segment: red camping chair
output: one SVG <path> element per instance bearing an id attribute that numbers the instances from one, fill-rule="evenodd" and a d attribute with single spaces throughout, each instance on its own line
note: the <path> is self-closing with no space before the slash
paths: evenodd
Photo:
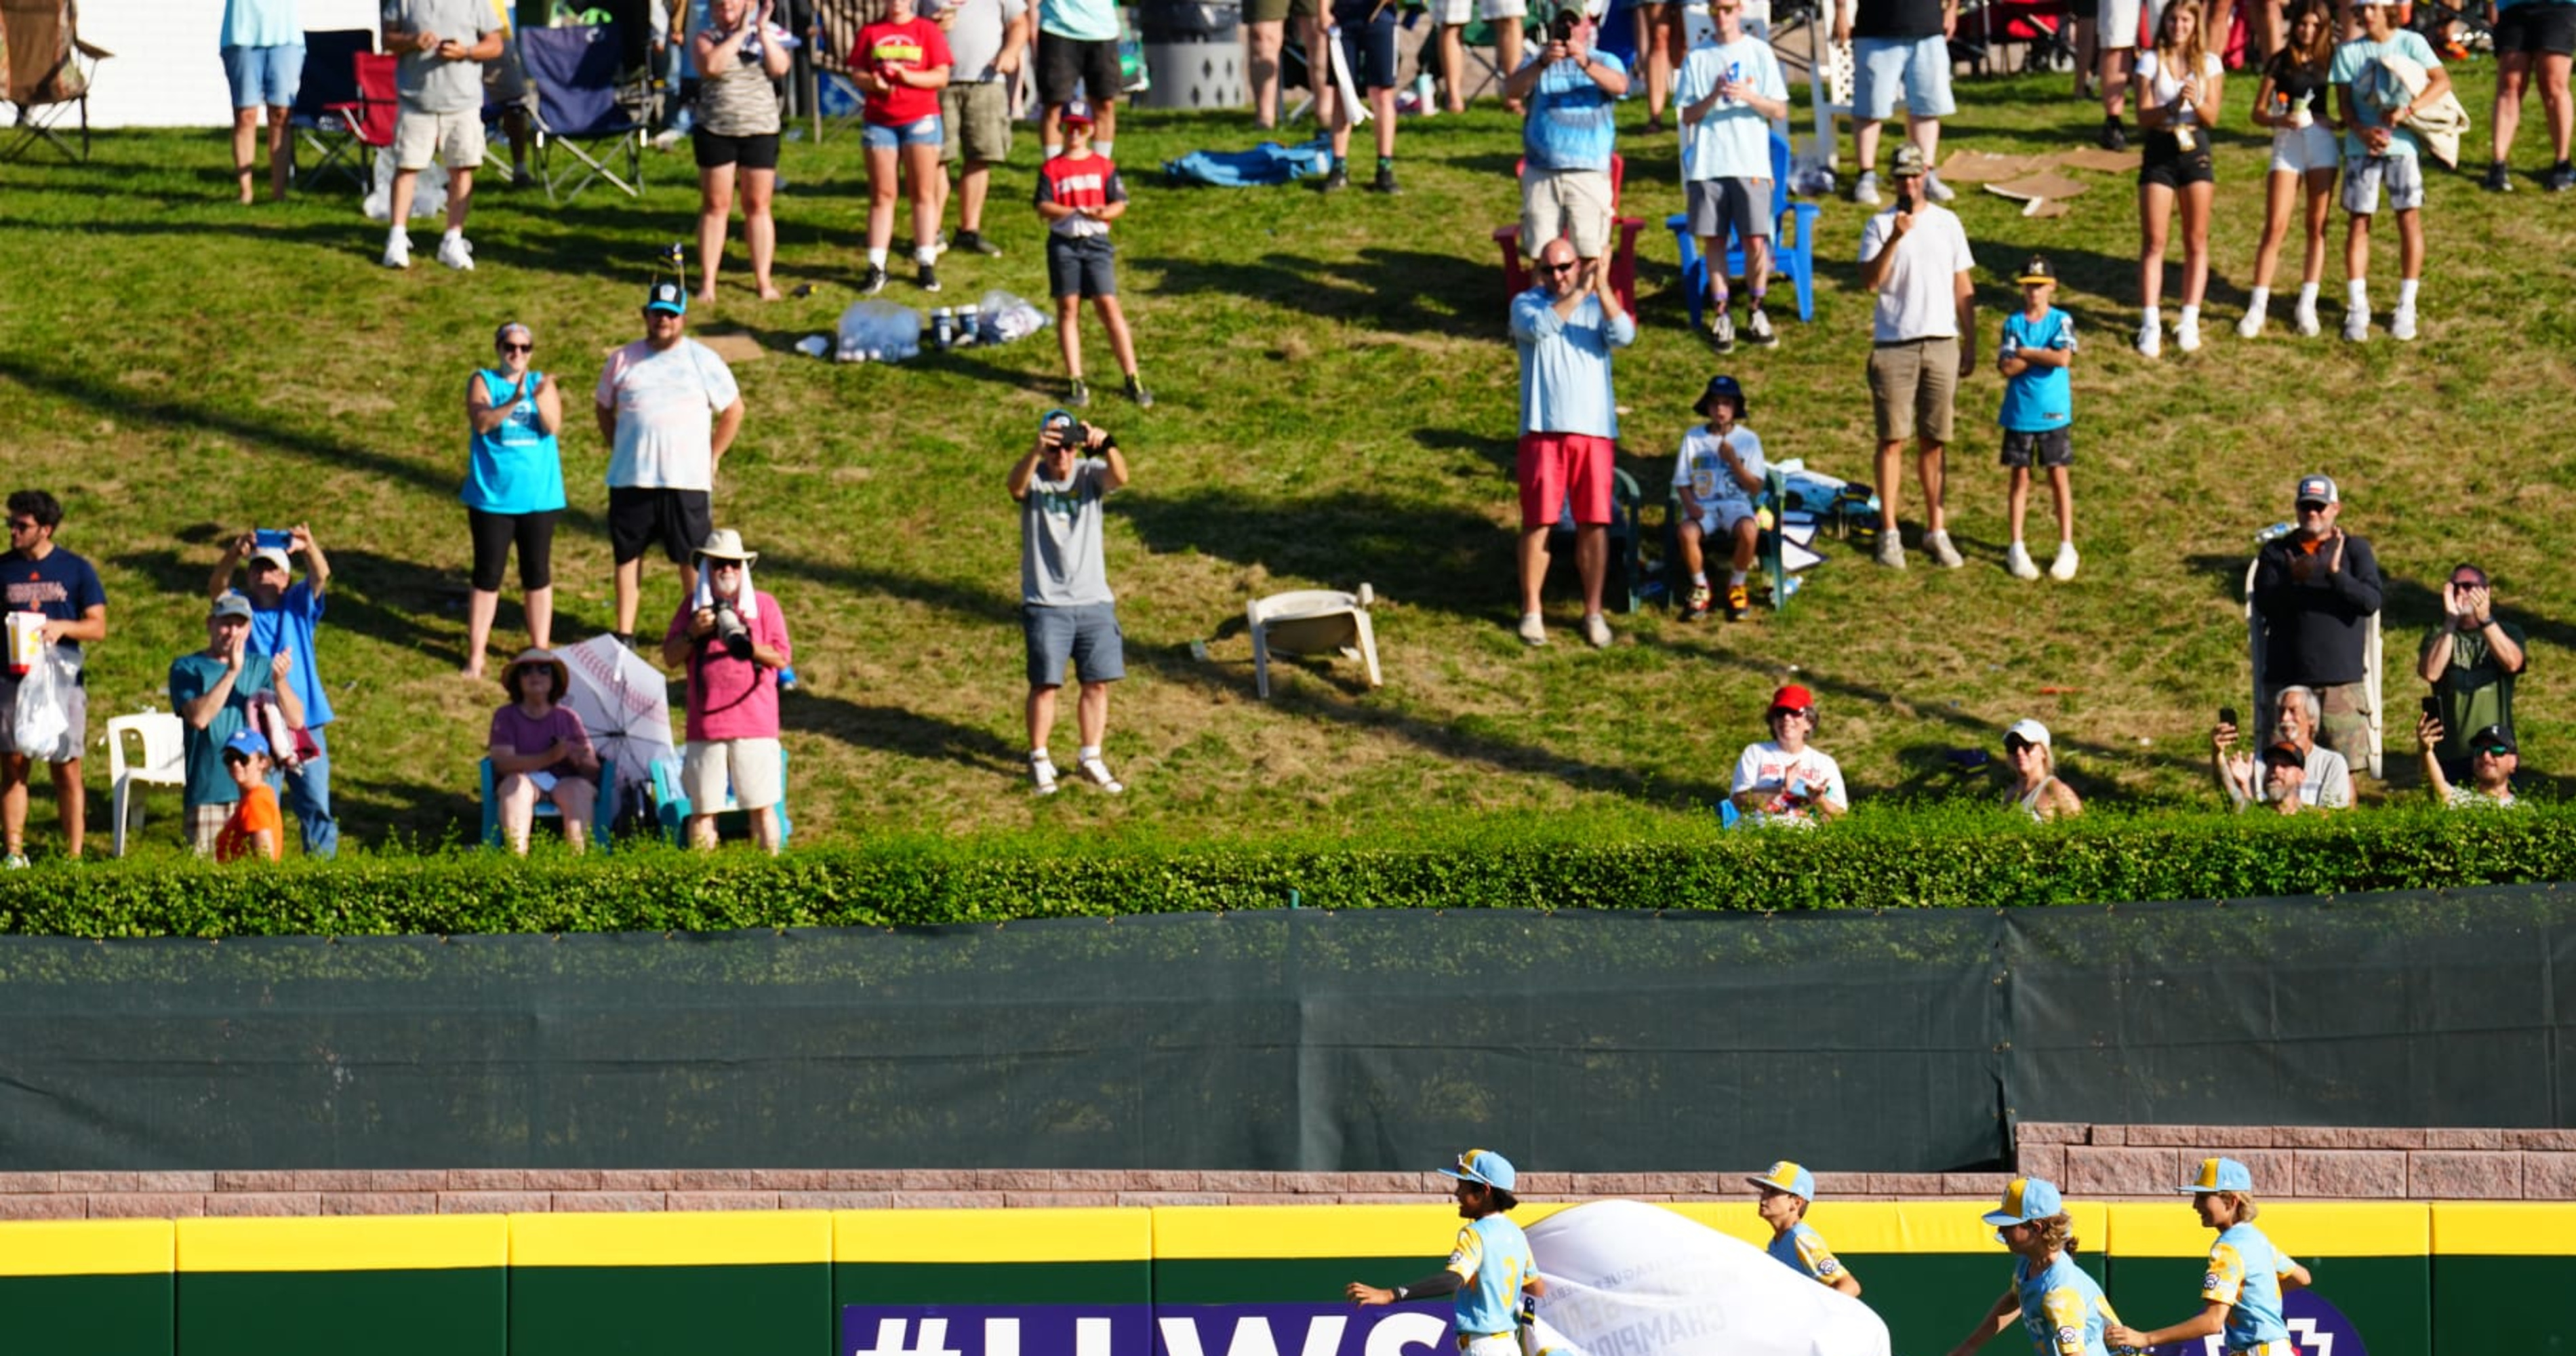
<path id="1" fill-rule="evenodd" d="M 14 111 L 12 134 L 0 152 L 0 162 L 19 160 L 41 140 L 75 162 L 86 162 L 91 147 L 86 95 L 99 63 L 114 54 L 79 39 L 77 7 L 73 0 L 0 0 L 0 102 Z M 80 140 L 77 154 L 55 129 L 57 123 L 76 114 Z"/>
<path id="2" fill-rule="evenodd" d="M 353 57 L 357 98 L 351 102 L 325 105 L 325 114 L 338 120 L 362 145 L 370 150 L 385 150 L 393 145 L 398 102 L 397 76 L 398 56 L 363 51 Z"/>
<path id="3" fill-rule="evenodd" d="M 1614 238 L 1609 281 L 1622 306 L 1632 317 L 1635 313 L 1635 239 L 1646 224 L 1644 219 L 1619 215 L 1624 175 L 1624 156 L 1613 152 L 1610 166 Z M 1533 286 L 1532 276 L 1524 264 L 1518 222 L 1492 228 L 1491 237 L 1500 247 L 1506 287 L 1506 302 Z M 1514 176 L 1517 181 L 1525 169 L 1525 162 L 1515 162 Z"/>

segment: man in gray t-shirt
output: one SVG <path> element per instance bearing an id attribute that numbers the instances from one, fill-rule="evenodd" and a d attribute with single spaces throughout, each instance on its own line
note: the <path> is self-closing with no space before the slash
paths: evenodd
<path id="1" fill-rule="evenodd" d="M 396 170 L 390 190 L 390 227 L 382 263 L 389 268 L 409 268 L 410 248 L 407 225 L 420 171 L 436 159 L 449 173 L 444 233 L 436 257 L 451 269 L 472 270 L 471 247 L 462 234 L 470 207 L 474 171 L 482 162 L 484 147 L 480 111 L 483 100 L 483 63 L 502 56 L 505 38 L 492 0 L 383 0 L 381 19 L 385 52 L 397 55 L 397 117 L 394 140 Z"/>
<path id="2" fill-rule="evenodd" d="M 1124 790 L 1100 756 L 1108 709 L 1108 684 L 1124 677 L 1122 640 L 1103 557 L 1103 498 L 1128 484 L 1128 465 L 1111 434 L 1057 409 L 1044 416 L 1036 443 L 1010 470 L 1005 487 L 1021 506 L 1023 618 L 1029 688 L 1026 710 L 1031 777 L 1038 795 L 1054 794 L 1059 784 L 1047 747 L 1068 660 L 1080 675 L 1077 726 L 1081 740 L 1077 770 L 1082 778 L 1111 795 Z"/>

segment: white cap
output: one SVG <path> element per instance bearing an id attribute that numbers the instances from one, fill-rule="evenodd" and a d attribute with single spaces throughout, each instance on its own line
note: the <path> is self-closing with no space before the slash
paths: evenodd
<path id="1" fill-rule="evenodd" d="M 2017 738 L 2023 742 L 2053 751 L 2050 733 L 2046 726 L 2035 720 L 2026 718 L 2016 722 L 2005 731 L 2006 740 Z"/>

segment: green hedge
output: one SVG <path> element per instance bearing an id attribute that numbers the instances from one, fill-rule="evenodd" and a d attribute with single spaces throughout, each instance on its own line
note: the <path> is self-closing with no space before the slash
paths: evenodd
<path id="1" fill-rule="evenodd" d="M 1297 902 L 1310 908 L 1596 908 L 1754 911 L 1867 907 L 1978 907 L 2287 896 L 2576 880 L 2576 807 L 2449 815 L 2415 809 L 2282 819 L 2184 815 L 2100 816 L 2061 826 L 2029 827 L 1991 811 L 1937 808 L 1879 810 L 1814 833 L 1655 829 L 1628 820 L 1493 820 L 1417 837 L 1172 846 L 1061 837 L 886 841 L 762 858 L 739 848 L 704 857 L 652 846 L 587 858 L 364 854 L 337 861 L 223 868 L 184 859 L 46 865 L 0 878 L 0 933 L 99 937 L 529 933 L 988 923 L 1019 918 L 1266 909 Z"/>

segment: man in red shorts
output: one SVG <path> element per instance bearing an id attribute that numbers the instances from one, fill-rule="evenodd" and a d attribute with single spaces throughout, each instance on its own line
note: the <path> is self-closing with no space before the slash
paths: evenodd
<path id="1" fill-rule="evenodd" d="M 1607 559 L 1607 526 L 1612 519 L 1616 414 L 1611 349 L 1632 343 L 1636 327 L 1608 284 L 1606 261 L 1580 261 L 1572 243 L 1562 238 L 1547 242 L 1538 255 L 1539 285 L 1515 297 L 1509 315 L 1521 362 L 1520 431 L 1517 458 L 1522 530 L 1518 550 L 1521 613 L 1517 634 L 1531 646 L 1547 643 L 1539 595 L 1549 564 L 1548 533 L 1570 509 L 1577 536 L 1577 562 L 1584 598 L 1583 635 L 1597 649 L 1612 642 L 1600 605 Z"/>

